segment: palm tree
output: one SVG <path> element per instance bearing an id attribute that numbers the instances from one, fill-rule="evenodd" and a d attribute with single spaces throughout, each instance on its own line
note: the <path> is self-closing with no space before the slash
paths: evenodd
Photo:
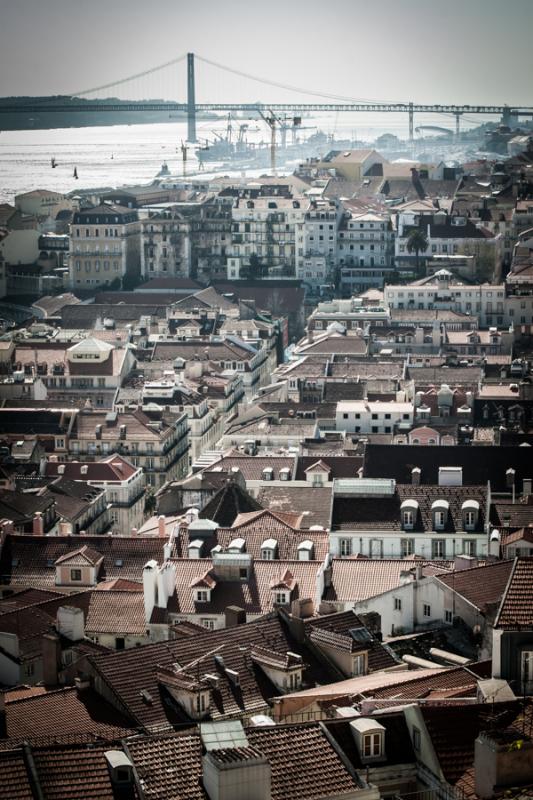
<path id="1" fill-rule="evenodd" d="M 418 228 L 412 230 L 407 239 L 407 250 L 410 254 L 414 252 L 415 254 L 416 268 L 417 277 L 420 277 L 419 266 L 419 256 L 420 252 L 424 252 L 427 250 L 429 243 L 426 235 L 422 229 Z"/>

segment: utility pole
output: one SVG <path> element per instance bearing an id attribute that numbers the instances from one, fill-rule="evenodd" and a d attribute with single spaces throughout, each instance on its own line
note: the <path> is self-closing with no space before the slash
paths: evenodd
<path id="1" fill-rule="evenodd" d="M 187 53 L 187 111 L 188 133 L 187 137 L 188 141 L 194 143 L 197 141 L 196 128 L 196 113 L 195 90 L 194 53 Z"/>

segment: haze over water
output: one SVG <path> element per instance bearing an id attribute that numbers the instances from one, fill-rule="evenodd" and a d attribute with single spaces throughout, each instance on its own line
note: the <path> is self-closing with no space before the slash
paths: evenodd
<path id="1" fill-rule="evenodd" d="M 39 188 L 44 188 L 66 193 L 82 189 L 152 182 L 165 161 L 173 176 L 182 176 L 181 141 L 186 139 L 187 131 L 186 122 L 175 122 L 43 130 L 0 131 L 0 202 L 13 202 L 16 194 Z M 300 137 L 305 138 L 317 130 L 321 130 L 338 138 L 373 140 L 386 130 L 402 138 L 407 138 L 407 116 L 394 114 L 343 114 L 321 115 L 314 119 L 304 118 L 303 126 L 310 128 L 301 132 Z M 213 129 L 223 135 L 226 123 L 224 119 L 198 121 L 198 138 L 214 140 Z M 248 142 L 269 141 L 269 134 L 263 123 L 251 119 Z M 453 119 L 430 115 L 415 117 L 415 125 L 430 124 L 453 128 Z M 198 169 L 193 146 L 188 151 L 188 168 L 191 172 Z M 57 168 L 51 169 L 51 158 L 56 158 Z M 248 174 L 263 174 L 269 170 L 262 169 Z M 78 168 L 78 181 L 73 177 L 74 167 Z M 464 121 L 463 128 L 472 127 L 472 122 Z M 233 169 L 234 174 L 242 171 L 237 165 Z M 205 176 L 212 174 L 206 167 Z M 289 132 L 287 141 L 292 140 Z"/>

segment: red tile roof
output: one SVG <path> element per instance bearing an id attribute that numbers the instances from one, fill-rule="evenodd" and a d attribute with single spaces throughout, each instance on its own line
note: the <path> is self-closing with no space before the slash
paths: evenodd
<path id="1" fill-rule="evenodd" d="M 22 750 L 9 750 L 11 751 L 0 752 L 0 800 L 34 800 L 34 795 L 31 786 Z"/>
<path id="2" fill-rule="evenodd" d="M 146 635 L 146 629 L 144 599 L 144 594 L 139 592 L 107 590 L 109 591 L 96 591 L 92 593 L 85 625 L 86 635 L 90 637 L 102 634 L 133 635 L 141 636 Z"/>
<path id="3" fill-rule="evenodd" d="M 433 571 L 433 562 L 428 562 L 412 559 L 343 559 L 333 558 L 332 563 L 331 582 L 326 590 L 324 600 L 336 602 L 357 602 L 384 593 L 401 585 L 402 577 L 415 570 L 417 566 L 422 567 L 423 575 Z M 451 563 L 442 561 L 438 566 L 438 571 L 442 573 Z"/>
<path id="4" fill-rule="evenodd" d="M 498 561 L 500 562 L 489 563 L 485 566 L 452 572 L 448 575 L 438 576 L 437 579 L 459 594 L 482 612 L 488 611 L 490 607 L 499 604 L 508 582 L 513 565 L 513 561 Z"/>
<path id="5" fill-rule="evenodd" d="M 510 629 L 529 628 L 533 627 L 533 557 L 522 557 L 515 560 L 506 589 L 505 589 L 499 611 L 494 625 L 499 628 Z"/>
<path id="6" fill-rule="evenodd" d="M 42 694 L 9 701 L 6 705 L 6 715 L 7 735 L 10 740 L 35 741 L 76 734 L 89 734 L 97 738 L 117 738 L 131 733 L 133 726 L 126 718 L 91 689 L 79 691 L 74 688 L 66 688 L 55 691 L 50 691 Z"/>

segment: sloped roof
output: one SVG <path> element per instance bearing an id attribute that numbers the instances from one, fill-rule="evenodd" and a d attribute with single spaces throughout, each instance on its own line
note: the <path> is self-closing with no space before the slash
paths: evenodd
<path id="1" fill-rule="evenodd" d="M 96 591 L 92 593 L 85 626 L 86 634 L 90 636 L 102 634 L 131 635 L 137 635 L 142 636 L 146 634 L 144 594 L 136 591 L 121 591 L 111 589 L 107 591 Z"/>
<path id="2" fill-rule="evenodd" d="M 508 583 L 505 589 L 500 607 L 495 623 L 495 627 L 513 630 L 533 627 L 533 557 L 523 557 L 515 559 Z"/>
<path id="3" fill-rule="evenodd" d="M 236 483 L 231 482 L 220 489 L 202 509 L 199 517 L 213 520 L 223 527 L 230 527 L 238 516 L 243 513 L 258 511 L 262 510 L 262 505 Z"/>
<path id="4" fill-rule="evenodd" d="M 456 571 L 448 575 L 440 575 L 437 579 L 459 594 L 483 613 L 488 611 L 490 607 L 499 604 L 508 582 L 513 566 L 513 561 L 498 561 L 487 565 L 464 570 Z"/>

